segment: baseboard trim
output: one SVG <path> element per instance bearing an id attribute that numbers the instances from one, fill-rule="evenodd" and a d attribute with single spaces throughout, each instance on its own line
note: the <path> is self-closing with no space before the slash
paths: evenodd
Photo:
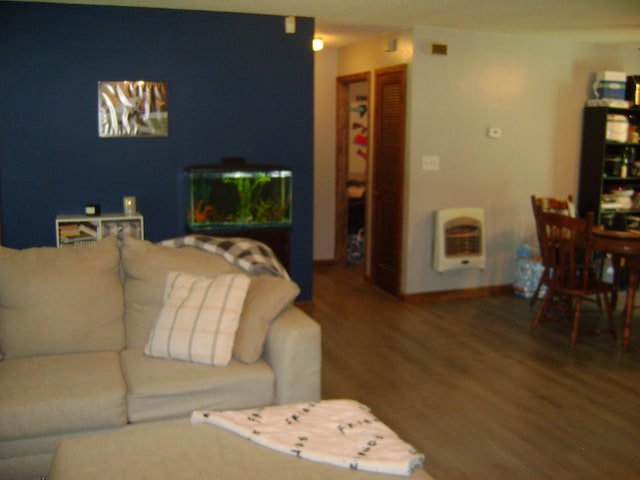
<path id="1" fill-rule="evenodd" d="M 401 295 L 401 299 L 407 303 L 419 303 L 440 301 L 467 298 L 495 296 L 513 295 L 513 285 L 495 285 L 497 286 L 481 287 L 469 289 L 430 292 L 415 294 L 405 294 Z"/>

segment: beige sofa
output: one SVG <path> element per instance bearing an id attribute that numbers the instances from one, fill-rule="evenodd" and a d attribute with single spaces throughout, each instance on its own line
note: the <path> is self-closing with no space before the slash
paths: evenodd
<path id="1" fill-rule="evenodd" d="M 244 272 L 221 257 L 194 247 L 173 248 L 127 237 L 119 245 L 114 236 L 90 245 L 57 249 L 49 247 L 20 250 L 0 248 L 0 479 L 37 478 L 46 475 L 55 450 L 62 438 L 125 428 L 130 424 L 189 416 L 194 409 L 233 409 L 320 399 L 320 329 L 318 324 L 291 303 L 300 291 L 290 280 L 267 275 L 251 276 L 238 316 L 239 320 L 229 348 L 230 361 L 224 366 L 209 365 L 186 359 L 161 358 L 146 351 L 151 332 L 157 332 L 159 319 L 177 288 L 169 290 L 167 279 L 172 271 L 202 279 L 215 279 Z"/>

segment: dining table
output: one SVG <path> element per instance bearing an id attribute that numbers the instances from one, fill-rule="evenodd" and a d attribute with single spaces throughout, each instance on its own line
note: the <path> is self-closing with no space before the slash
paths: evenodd
<path id="1" fill-rule="evenodd" d="M 592 250 L 613 254 L 614 261 L 615 279 L 619 278 L 617 269 L 622 265 L 626 267 L 628 272 L 626 297 L 623 312 L 623 324 L 622 347 L 623 351 L 627 351 L 631 343 L 632 329 L 632 321 L 635 295 L 637 290 L 640 277 L 640 230 L 619 230 L 607 229 L 599 225 L 592 228 L 591 246 Z"/>

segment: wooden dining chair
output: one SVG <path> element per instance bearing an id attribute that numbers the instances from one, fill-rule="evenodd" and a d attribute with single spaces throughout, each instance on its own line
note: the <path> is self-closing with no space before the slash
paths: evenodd
<path id="1" fill-rule="evenodd" d="M 609 295 L 613 293 L 614 285 L 602 281 L 594 272 L 591 265 L 592 253 L 591 245 L 593 218 L 593 214 L 588 214 L 587 219 L 575 218 L 561 214 L 549 212 L 539 212 L 539 221 L 541 244 L 541 253 L 552 273 L 546 283 L 547 288 L 540 307 L 531 325 L 532 335 L 540 323 L 551 321 L 567 324 L 571 330 L 571 344 L 574 345 L 579 333 L 595 333 L 610 332 L 613 338 L 617 338 L 613 319 L 612 304 Z M 605 330 L 580 328 L 580 319 L 584 297 L 597 294 L 603 299 L 609 326 Z M 563 299 L 562 305 L 566 308 L 557 315 L 553 314 L 558 312 L 551 307 L 558 298 Z"/>
<path id="2" fill-rule="evenodd" d="M 538 197 L 531 195 L 531 203 L 536 227 L 536 231 L 539 244 L 541 246 L 541 236 L 539 222 L 539 214 L 542 212 L 550 212 L 562 214 L 575 217 L 575 208 L 572 195 L 568 195 L 566 199 L 562 199 L 550 197 Z M 530 308 L 532 308 L 539 297 L 542 286 L 548 282 L 549 278 L 549 272 L 541 249 L 542 262 L 543 266 L 543 270 L 530 302 Z"/>

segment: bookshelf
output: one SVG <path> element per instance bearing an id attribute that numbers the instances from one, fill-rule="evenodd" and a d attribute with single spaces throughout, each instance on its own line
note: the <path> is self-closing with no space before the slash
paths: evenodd
<path id="1" fill-rule="evenodd" d="M 104 214 L 97 216 L 73 215 L 56 215 L 56 246 L 60 247 L 92 243 L 103 238 L 120 234 L 129 235 L 142 240 L 144 239 L 144 217 L 140 214 L 128 216 L 121 214 Z"/>

